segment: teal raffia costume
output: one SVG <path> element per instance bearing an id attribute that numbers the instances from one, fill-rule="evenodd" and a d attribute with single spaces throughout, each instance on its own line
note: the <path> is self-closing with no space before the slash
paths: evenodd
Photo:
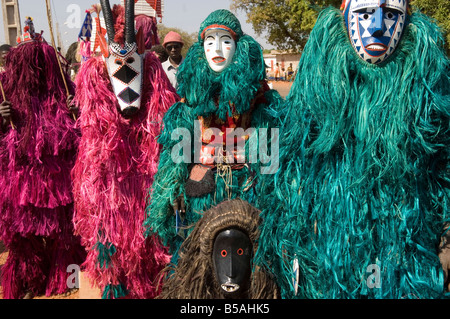
<path id="1" fill-rule="evenodd" d="M 268 176 L 265 185 L 277 191 L 260 198 L 263 223 L 256 263 L 270 267 L 276 276 L 284 298 L 439 298 L 445 296 L 443 272 L 438 258 L 438 246 L 445 222 L 449 220 L 449 124 L 450 102 L 449 61 L 443 50 L 443 39 L 436 25 L 422 13 L 390 10 L 390 5 L 401 1 L 381 1 L 387 6 L 356 12 L 360 17 L 348 12 L 351 1 L 344 2 L 343 13 L 333 8 L 326 9 L 320 14 L 302 55 L 297 76 L 287 99 L 288 110 L 280 137 L 280 168 L 275 177 Z M 365 38 L 356 39 L 355 32 L 375 32 L 375 25 L 363 21 L 379 11 L 396 21 L 388 24 L 380 35 L 388 35 L 397 21 L 402 21 L 403 34 L 396 38 L 397 46 L 393 51 L 381 41 L 364 44 Z M 390 15 L 389 11 L 405 15 L 401 18 Z M 384 54 L 369 52 L 384 49 Z"/>
<path id="2" fill-rule="evenodd" d="M 260 45 L 251 37 L 243 33 L 239 22 L 233 14 L 226 10 L 218 10 L 211 13 L 201 24 L 197 42 L 191 47 L 177 74 L 179 86 L 178 93 L 182 100 L 171 107 L 164 117 L 164 128 L 158 141 L 163 147 L 157 174 L 153 185 L 145 223 L 147 234 L 157 234 L 165 245 L 169 245 L 175 263 L 180 245 L 206 210 L 222 201 L 239 197 L 253 204 L 257 194 L 259 177 L 265 169 L 270 170 L 271 162 L 258 160 L 263 156 L 258 150 L 263 136 L 260 131 L 265 128 L 269 139 L 273 128 L 278 127 L 277 107 L 282 99 L 276 91 L 270 90 L 265 80 L 265 66 Z M 257 155 L 251 159 L 242 157 L 243 153 L 234 148 L 225 152 L 226 145 L 231 141 L 237 144 L 244 141 L 246 154 Z M 237 129 L 242 128 L 244 133 L 232 138 L 232 128 Z M 258 133 L 249 137 L 251 127 Z M 271 146 L 270 141 L 265 144 L 269 150 Z"/>

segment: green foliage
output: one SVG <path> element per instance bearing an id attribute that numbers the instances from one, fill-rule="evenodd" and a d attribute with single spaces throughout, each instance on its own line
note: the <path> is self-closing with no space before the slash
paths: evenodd
<path id="1" fill-rule="evenodd" d="M 291 49 L 298 51 L 302 50 L 316 21 L 318 13 L 325 7 L 329 6 L 340 7 L 342 0 L 232 0 L 232 9 L 236 11 L 241 10 L 247 14 L 247 22 L 251 23 L 257 35 L 267 34 L 267 42 L 277 48 L 282 50 Z M 450 33 L 450 0 L 410 0 L 413 10 L 417 9 L 436 20 L 442 31 L 445 37 L 447 53 L 449 53 Z"/>
<path id="2" fill-rule="evenodd" d="M 252 23 L 256 35 L 262 35 L 264 31 L 267 35 L 267 42 L 273 45 L 278 49 L 292 49 L 298 52 L 302 50 L 315 23 L 318 13 L 325 7 L 331 5 L 339 8 L 342 0 L 320 0 L 316 1 L 312 0 L 232 0 L 232 10 L 241 10 L 246 12 L 248 18 L 247 22 Z"/>
<path id="3" fill-rule="evenodd" d="M 444 35 L 445 39 L 445 47 L 448 55 L 450 52 L 450 0 L 412 0 L 411 5 L 413 9 L 419 9 L 423 13 L 435 19 L 437 23 Z"/>

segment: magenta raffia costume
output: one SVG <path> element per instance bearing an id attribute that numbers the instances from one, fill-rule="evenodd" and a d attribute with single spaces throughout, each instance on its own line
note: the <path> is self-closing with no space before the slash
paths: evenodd
<path id="1" fill-rule="evenodd" d="M 157 141 L 165 111 L 179 99 L 170 84 L 157 58 L 152 54 L 143 54 L 142 32 L 134 33 L 134 1 L 127 2 L 125 13 L 125 31 L 120 33 L 120 24 L 123 19 L 116 13 L 124 7 L 115 6 L 112 11 L 107 0 L 101 2 L 108 34 L 108 44 L 104 38 L 101 45 L 104 57 L 93 57 L 84 63 L 78 74 L 76 81 L 78 86 L 75 101 L 80 108 L 79 124 L 82 134 L 77 161 L 73 171 L 75 206 L 74 222 L 76 233 L 80 234 L 88 255 L 84 268 L 91 280 L 103 290 L 102 298 L 153 298 L 159 293 L 156 280 L 158 273 L 169 260 L 167 250 L 154 237 L 144 238 L 143 229 L 147 196 L 158 166 L 160 146 Z M 124 40 L 120 38 L 119 34 L 124 34 Z"/>
<path id="2" fill-rule="evenodd" d="M 28 293 L 35 295 L 44 293 L 48 296 L 68 291 L 67 279 L 71 273 L 67 272 L 67 267 L 72 264 L 80 264 L 85 257 L 79 239 L 73 235 L 73 201 L 70 172 L 73 167 L 79 140 L 79 132 L 75 126 L 75 121 L 66 104 L 67 93 L 73 94 L 75 86 L 64 72 L 68 90 L 65 86 L 54 48 L 47 44 L 40 34 L 34 33 L 32 20 L 28 18 L 24 36 L 19 38 L 20 44 L 11 50 L 6 59 L 5 70 L 0 76 L 6 99 L 11 103 L 11 125 L 4 125 L 0 138 L 0 236 L 9 250 L 7 261 L 1 270 L 4 299 L 21 298 Z"/>

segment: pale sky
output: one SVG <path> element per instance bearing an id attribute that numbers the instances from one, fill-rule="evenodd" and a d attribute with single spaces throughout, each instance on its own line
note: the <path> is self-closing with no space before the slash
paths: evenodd
<path id="1" fill-rule="evenodd" d="M 180 29 L 189 33 L 197 32 L 202 21 L 213 11 L 219 9 L 226 9 L 230 10 L 231 0 L 164 0 L 164 10 L 162 22 L 166 27 L 175 27 Z M 63 44 L 66 50 L 72 42 L 77 41 L 77 37 L 80 29 L 73 26 L 69 27 L 67 23 L 68 20 L 73 21 L 74 14 L 79 12 L 81 24 L 85 17 L 85 10 L 89 8 L 93 4 L 99 2 L 96 0 L 51 0 L 54 28 L 56 28 L 55 23 L 58 21 Z M 44 38 L 50 43 L 51 39 L 48 26 L 45 0 L 19 0 L 20 17 L 22 22 L 22 29 L 27 15 L 33 18 L 36 31 L 44 30 Z M 264 49 L 270 49 L 273 47 L 267 43 L 263 36 L 257 37 L 253 30 L 251 24 L 246 23 L 247 17 L 243 11 L 234 12 L 240 21 L 244 32 L 252 36 L 262 45 Z M 3 24 L 3 15 L 0 13 L 0 22 L 2 26 L 0 29 L 0 44 L 4 43 L 5 39 Z M 119 4 L 121 0 L 110 0 L 111 6 L 115 4 Z"/>

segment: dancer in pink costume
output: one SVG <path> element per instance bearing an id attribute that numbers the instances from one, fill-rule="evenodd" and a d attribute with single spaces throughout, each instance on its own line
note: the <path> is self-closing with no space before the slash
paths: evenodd
<path id="1" fill-rule="evenodd" d="M 75 121 L 66 103 L 67 94 L 73 94 L 75 87 L 68 75 L 61 71 L 54 48 L 46 43 L 41 34 L 35 33 L 32 19 L 28 17 L 24 35 L 18 38 L 19 45 L 12 49 L 6 58 L 5 70 L 0 76 L 4 95 L 0 95 L 0 114 L 2 118 L 2 132 L 0 136 L 0 236 L 9 250 L 8 258 L 1 271 L 4 299 L 30 298 L 44 293 L 48 296 L 68 292 L 67 279 L 72 274 L 67 272 L 67 267 L 72 264 L 80 264 L 86 256 L 78 238 L 74 236 L 72 223 L 73 205 L 70 172 L 74 165 L 79 139 L 79 132 L 75 126 Z"/>
<path id="2" fill-rule="evenodd" d="M 134 1 L 126 1 L 125 22 L 122 15 L 123 7 L 116 6 L 111 10 L 109 1 L 101 1 L 108 35 L 108 44 L 103 37 L 101 43 L 103 57 L 93 57 L 83 64 L 76 78 L 77 92 L 74 101 L 80 108 L 79 124 L 82 134 L 78 156 L 73 172 L 75 205 L 74 222 L 76 233 L 80 234 L 88 255 L 83 267 L 91 281 L 103 290 L 102 298 L 155 298 L 159 293 L 157 275 L 170 259 L 166 248 L 154 237 L 144 239 L 143 226 L 148 193 L 158 166 L 160 147 L 156 141 L 161 129 L 163 117 L 168 108 L 178 100 L 176 93 L 171 87 L 158 59 L 152 54 L 145 54 L 144 35 L 140 28 L 136 36 L 134 28 Z"/>

